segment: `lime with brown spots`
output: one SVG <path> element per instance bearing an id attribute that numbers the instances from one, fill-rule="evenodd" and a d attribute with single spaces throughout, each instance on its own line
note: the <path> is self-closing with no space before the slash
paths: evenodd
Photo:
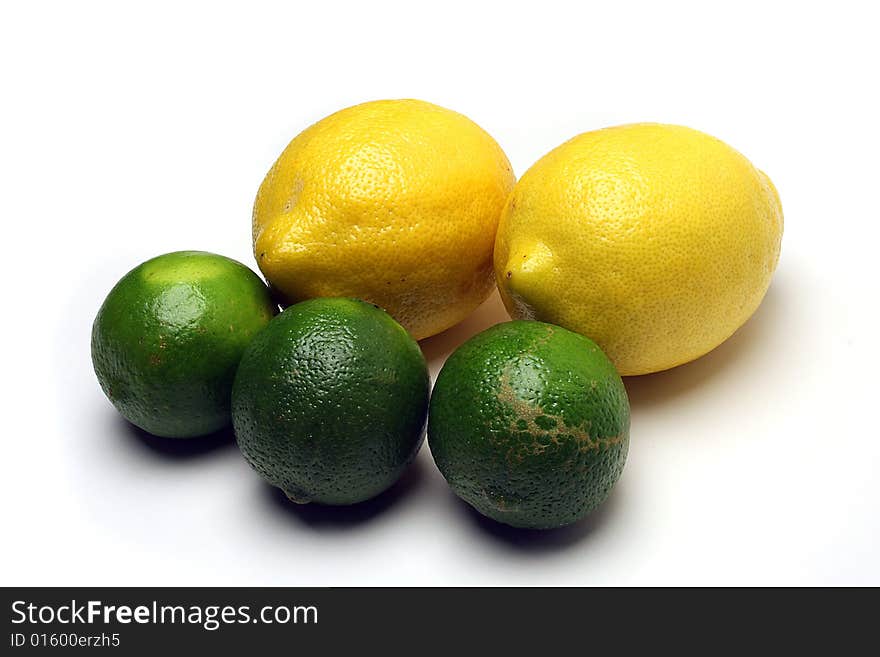
<path id="1" fill-rule="evenodd" d="M 627 394 L 617 371 L 599 347 L 587 338 L 554 325 L 533 321 L 513 321 L 494 326 L 468 340 L 450 356 L 438 376 L 430 403 L 428 441 L 436 464 L 455 493 L 485 516 L 515 527 L 542 529 L 564 526 L 576 522 L 603 502 L 621 475 L 628 450 L 630 415 Z"/>
<path id="2" fill-rule="evenodd" d="M 163 437 L 185 438 L 208 434 L 222 429 L 231 422 L 231 390 L 236 370 L 245 348 L 257 332 L 267 325 L 277 309 L 265 284 L 252 270 L 232 259 L 206 252 L 183 251 L 166 254 L 144 262 L 124 276 L 111 291 L 101 307 L 93 324 L 91 347 L 93 366 L 103 391 L 119 412 L 129 421 L 148 432 Z"/>

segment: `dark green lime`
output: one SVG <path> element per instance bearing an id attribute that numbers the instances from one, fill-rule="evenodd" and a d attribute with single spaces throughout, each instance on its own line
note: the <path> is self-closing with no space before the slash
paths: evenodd
<path id="1" fill-rule="evenodd" d="M 523 528 L 551 528 L 570 524 L 585 516 L 606 499 L 623 470 L 629 442 L 629 406 L 626 391 L 616 370 L 597 345 L 585 337 L 556 326 L 536 321 L 512 321 L 492 327 L 468 340 L 448 358 L 437 379 L 430 406 L 428 440 L 435 462 L 455 493 L 481 513 L 500 522 Z"/>
<path id="2" fill-rule="evenodd" d="M 301 302 L 285 309 L 252 341 L 241 362 L 233 390 L 233 420 L 237 441 L 246 460 L 270 483 L 282 489 L 293 501 L 336 505 L 353 504 L 373 497 L 392 485 L 414 458 L 423 439 L 430 384 L 424 357 L 413 338 L 382 309 L 356 299 L 324 298 Z"/>

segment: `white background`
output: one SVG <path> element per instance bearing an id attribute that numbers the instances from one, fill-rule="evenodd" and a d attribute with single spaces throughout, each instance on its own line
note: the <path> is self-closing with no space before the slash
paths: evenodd
<path id="1" fill-rule="evenodd" d="M 880 584 L 880 436 L 876 424 L 878 351 L 877 262 L 879 175 L 876 24 L 858 4 L 738 2 L 718 10 L 713 3 L 457 2 L 371 2 L 246 3 L 248 10 L 187 3 L 5 3 L 0 11 L 0 219 L 3 227 L 2 496 L 1 584 L 184 584 L 326 585 L 393 584 Z M 248 468 L 232 443 L 178 446 L 142 437 L 118 417 L 97 386 L 89 359 L 89 326 L 103 298 L 120 275 L 148 257 L 182 248 L 216 251 L 254 265 L 249 240 L 251 203 L 267 167 L 297 132 L 334 110 L 368 99 L 418 97 L 466 113 L 499 140 L 520 175 L 540 155 L 579 132 L 630 121 L 675 121 L 725 139 L 771 175 L 781 194 L 786 219 L 782 258 L 771 289 L 754 319 L 718 350 L 683 368 L 626 382 L 632 403 L 632 442 L 625 474 L 606 506 L 584 522 L 559 532 L 529 535 L 482 522 L 450 493 L 425 449 L 401 485 L 377 501 L 351 510 L 286 505 Z M 496 299 L 462 325 L 424 345 L 435 373 L 447 351 L 478 329 L 505 317 Z"/>

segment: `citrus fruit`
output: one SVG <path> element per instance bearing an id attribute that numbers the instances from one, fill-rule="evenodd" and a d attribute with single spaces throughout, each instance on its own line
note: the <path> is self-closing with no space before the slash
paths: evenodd
<path id="1" fill-rule="evenodd" d="M 249 464 L 271 484 L 282 489 L 291 500 L 299 503 L 314 502 L 332 505 L 352 504 L 369 499 L 392 485 L 414 458 L 423 440 L 429 390 L 426 362 L 415 340 L 383 310 L 362 301 L 344 298 L 318 298 L 290 306 L 277 316 L 252 342 L 241 361 L 233 389 L 233 422 L 239 447 Z"/>
<path id="2" fill-rule="evenodd" d="M 100 384 L 107 397 L 126 419 L 149 433 L 165 437 L 187 438 L 219 431 L 230 423 L 231 390 L 235 372 L 244 349 L 254 335 L 267 324 L 278 308 L 271 303 L 267 287 L 255 273 L 241 263 L 219 255 L 195 251 L 183 251 L 163 255 L 147 261 L 126 274 L 109 293 L 94 321 L 91 340 L 92 361 Z"/>
<path id="3" fill-rule="evenodd" d="M 496 276 L 504 303 L 513 317 L 549 321 L 591 337 L 607 354 L 622 375 L 643 374 L 671 368 L 701 356 L 725 340 L 752 315 L 764 297 L 780 253 L 783 218 L 779 197 L 770 179 L 730 146 L 697 130 L 671 125 L 633 124 L 581 134 L 545 155 L 522 176 L 506 205 L 498 230 L 495 252 Z"/>
<path id="4" fill-rule="evenodd" d="M 606 499 L 623 470 L 629 443 L 629 404 L 625 389 L 612 364 L 591 340 L 566 329 L 536 321 L 513 321 L 491 327 L 467 341 L 449 357 L 438 376 L 430 404 L 428 442 L 435 462 L 455 493 L 484 515 L 517 528 L 553 528 L 573 523 L 587 514 Z"/>
<path id="5" fill-rule="evenodd" d="M 493 288 L 492 251 L 499 215 L 515 180 L 510 165 L 499 145 L 475 123 L 458 113 L 419 100 L 388 100 L 371 102 L 344 109 L 316 123 L 293 139 L 272 167 L 260 187 L 253 209 L 253 240 L 255 256 L 262 272 L 288 303 L 324 296 L 359 297 L 383 307 L 418 340 L 455 325 L 486 299 Z"/>

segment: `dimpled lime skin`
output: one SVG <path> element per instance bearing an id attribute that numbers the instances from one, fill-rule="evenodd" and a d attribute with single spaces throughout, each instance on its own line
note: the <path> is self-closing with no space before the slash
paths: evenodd
<path id="1" fill-rule="evenodd" d="M 233 388 L 233 420 L 237 442 L 246 460 L 265 480 L 284 491 L 296 503 L 313 502 L 330 505 L 349 505 L 374 497 L 392 485 L 412 461 L 423 441 L 429 394 L 429 380 L 425 360 L 415 340 L 385 312 L 371 304 L 349 298 L 318 298 L 289 306 L 256 337 L 244 355 Z"/>
<path id="2" fill-rule="evenodd" d="M 91 346 L 93 366 L 103 391 L 119 412 L 130 422 L 154 435 L 175 438 L 188 438 L 217 432 L 230 424 L 231 389 L 236 369 L 246 346 L 257 332 L 267 325 L 277 309 L 270 299 L 267 287 L 255 273 L 241 263 L 219 255 L 195 251 L 183 251 L 163 255 L 143 263 L 125 275 L 110 292 L 100 309 L 93 324 Z"/>
<path id="3" fill-rule="evenodd" d="M 430 404 L 428 440 L 433 459 L 455 493 L 482 514 L 497 521 L 519 528 L 547 529 L 575 523 L 604 501 L 622 473 L 629 444 L 630 411 L 626 391 L 616 370 L 601 350 L 589 339 L 559 327 L 536 321 L 513 321 L 493 326 L 466 342 L 448 358 L 437 379 Z"/>

